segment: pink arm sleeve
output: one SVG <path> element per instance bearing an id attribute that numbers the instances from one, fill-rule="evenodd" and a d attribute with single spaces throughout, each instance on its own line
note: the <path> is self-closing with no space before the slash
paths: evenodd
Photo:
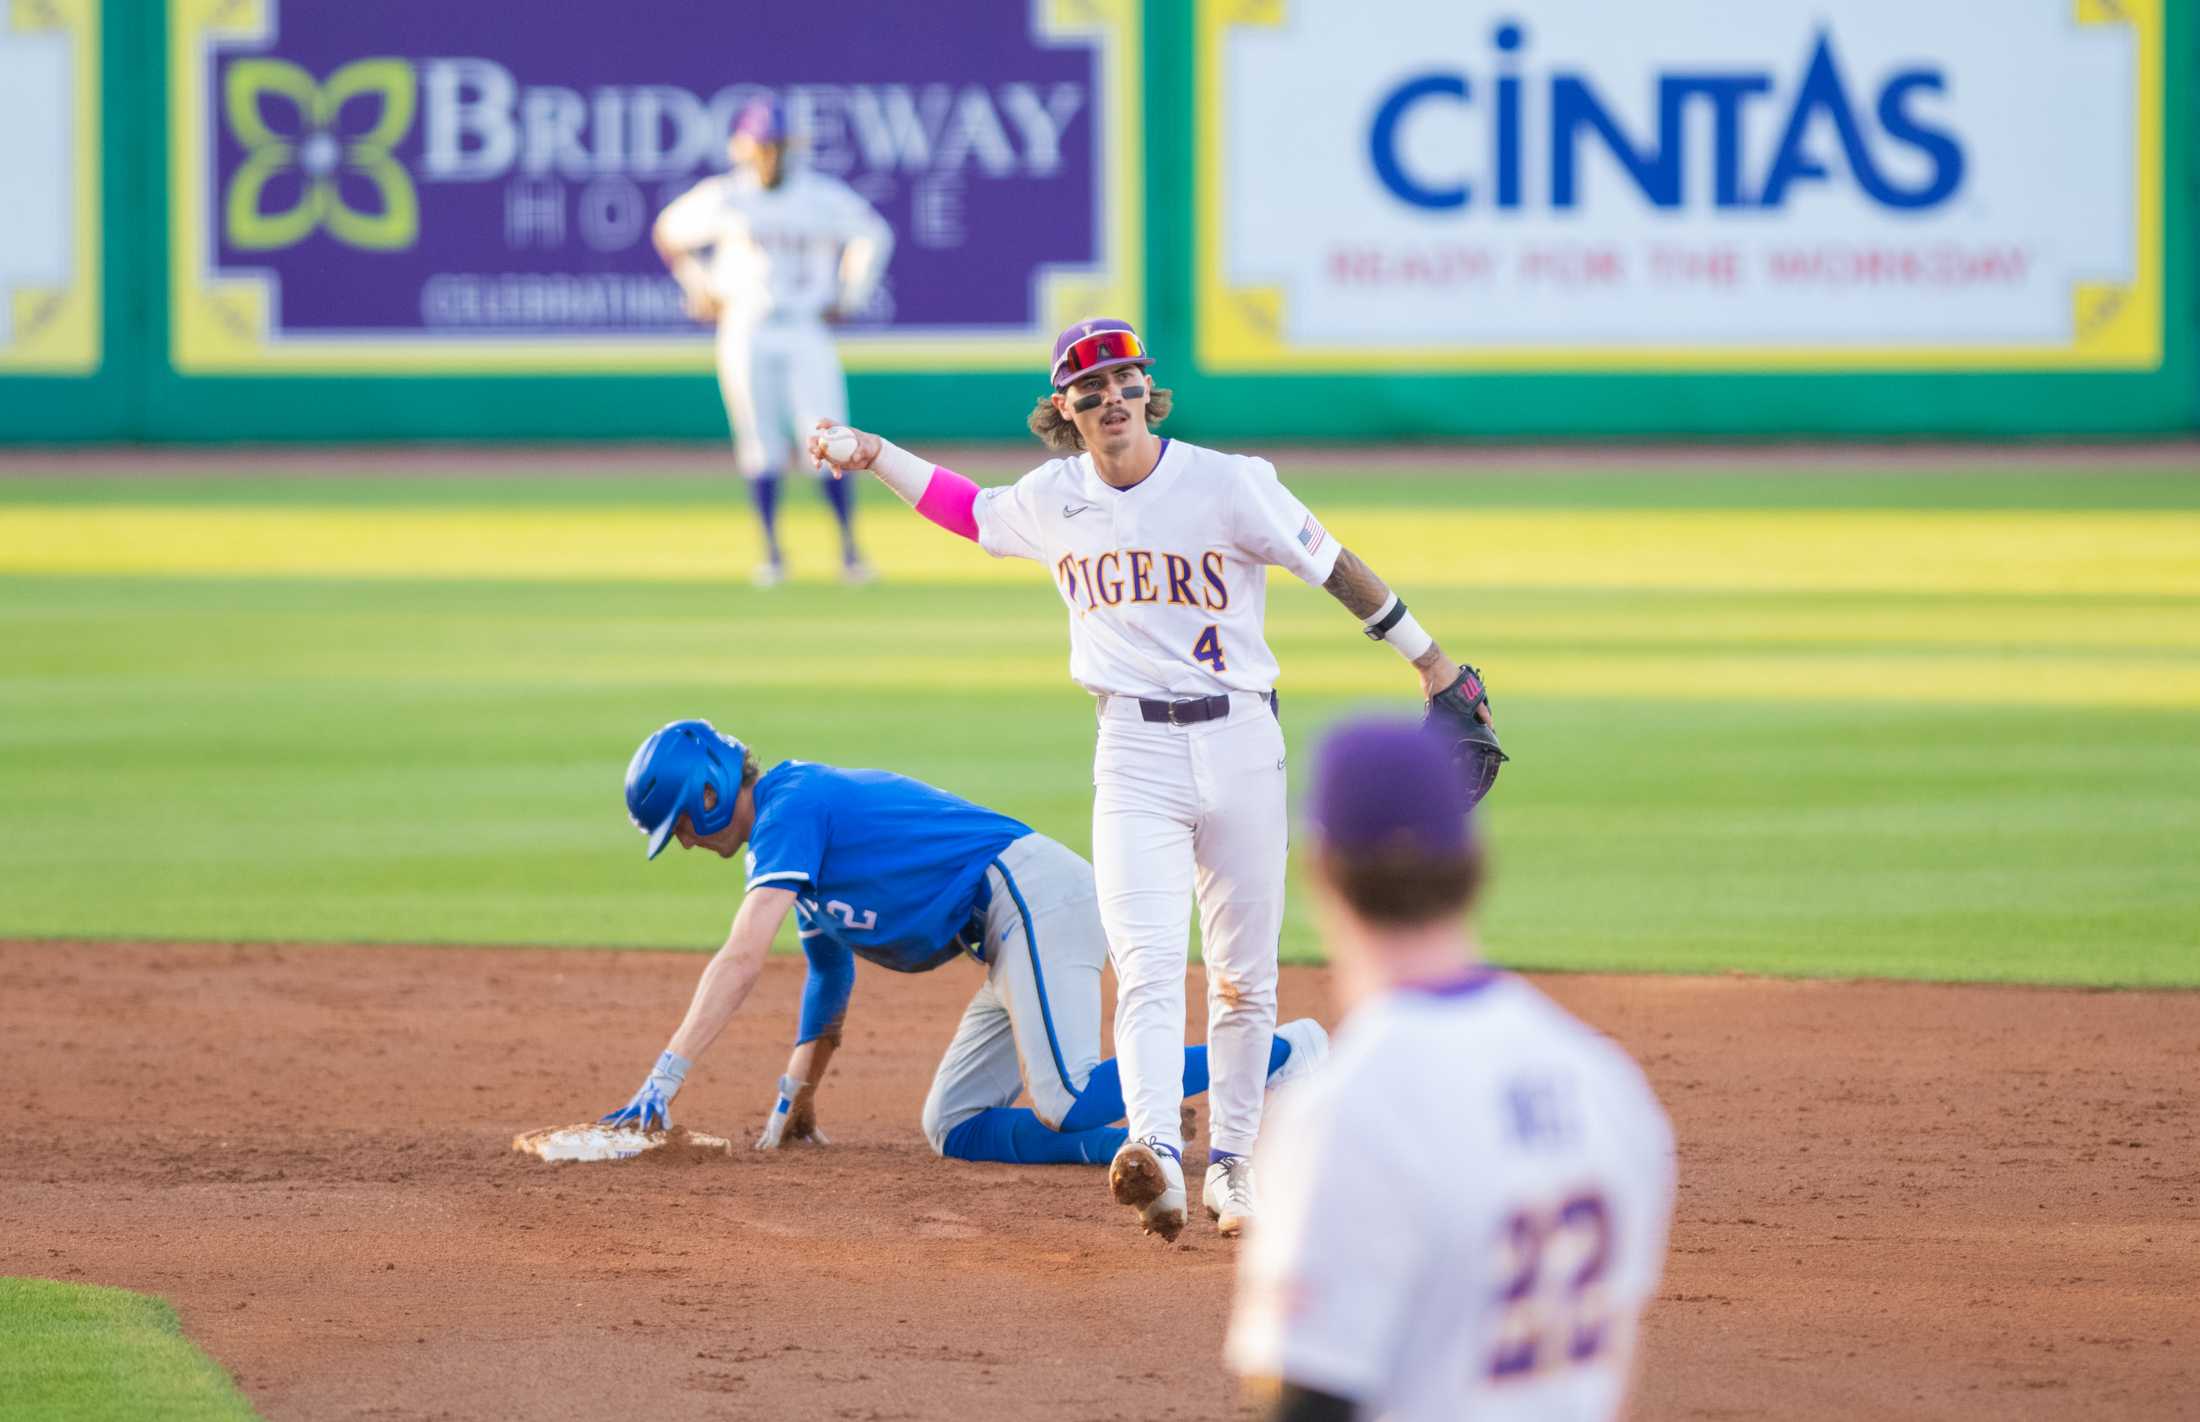
<path id="1" fill-rule="evenodd" d="M 914 506 L 917 513 L 945 529 L 975 542 L 980 538 L 973 510 L 980 489 L 972 480 L 942 466 L 934 466 L 927 488 Z"/>

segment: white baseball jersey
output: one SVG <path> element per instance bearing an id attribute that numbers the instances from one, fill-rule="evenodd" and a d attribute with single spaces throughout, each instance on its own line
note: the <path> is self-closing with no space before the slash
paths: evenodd
<path id="1" fill-rule="evenodd" d="M 666 208 L 659 222 L 668 241 L 687 252 L 712 247 L 711 280 L 729 320 L 752 323 L 771 317 L 813 320 L 837 305 L 852 310 L 867 302 L 893 248 L 892 228 L 858 195 L 835 177 L 794 168 L 776 188 L 766 188 L 747 170 L 705 178 Z"/>
<path id="2" fill-rule="evenodd" d="M 1116 490 L 1097 476 L 1088 453 L 1050 461 L 1010 485 L 985 489 L 973 509 L 982 547 L 995 556 L 1025 557 L 1048 565 L 1070 614 L 1071 678 L 1094 693 L 1166 699 L 1273 690 L 1278 667 L 1263 634 L 1267 566 L 1283 567 L 1313 586 L 1326 582 L 1340 548 L 1265 461 L 1165 439 L 1154 471 L 1132 489 Z"/>
<path id="3" fill-rule="evenodd" d="M 1264 1210 L 1243 1258 L 1227 1356 L 1234 1369 L 1354 1399 L 1365 1416 L 1384 1419 L 1608 1419 L 1625 1403 L 1637 1325 L 1661 1275 L 1675 1187 L 1671 1126 L 1640 1071 L 1625 1053 L 1520 979 L 1484 970 L 1443 988 L 1392 992 L 1353 1013 L 1320 1073 L 1277 1101 L 1257 1151 Z"/>

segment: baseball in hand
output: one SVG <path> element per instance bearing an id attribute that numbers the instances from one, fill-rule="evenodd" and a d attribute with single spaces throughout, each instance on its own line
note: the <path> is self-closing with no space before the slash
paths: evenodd
<path id="1" fill-rule="evenodd" d="M 845 426 L 833 426 L 821 432 L 818 446 L 825 461 L 836 466 L 845 465 L 858 457 L 860 450 L 860 440 L 855 430 Z"/>

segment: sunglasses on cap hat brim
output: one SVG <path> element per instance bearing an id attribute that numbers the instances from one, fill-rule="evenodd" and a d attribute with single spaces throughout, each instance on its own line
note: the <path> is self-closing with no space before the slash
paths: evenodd
<path id="1" fill-rule="evenodd" d="M 1152 361 L 1136 334 L 1127 330 L 1109 330 L 1095 333 L 1073 342 L 1056 362 L 1052 378 L 1057 389 L 1062 389 L 1084 374 L 1122 364 L 1150 365 Z"/>

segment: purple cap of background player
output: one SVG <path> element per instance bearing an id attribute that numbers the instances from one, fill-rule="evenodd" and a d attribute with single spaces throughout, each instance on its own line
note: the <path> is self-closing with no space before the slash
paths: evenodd
<path id="1" fill-rule="evenodd" d="M 1072 324 L 1061 333 L 1054 344 L 1051 377 L 1054 389 L 1063 390 L 1083 375 L 1125 364 L 1152 365 L 1152 360 L 1130 323 L 1119 319 L 1095 317 Z"/>
<path id="2" fill-rule="evenodd" d="M 1370 717 L 1347 722 L 1328 734 L 1317 749 L 1309 816 L 1315 833 L 1324 846 L 1347 855 L 1395 847 L 1437 859 L 1465 854 L 1470 843 L 1469 809 L 1464 781 L 1447 745 L 1415 722 L 1387 717 Z"/>
<path id="3" fill-rule="evenodd" d="M 756 143 L 784 143 L 787 137 L 787 125 L 783 106 L 777 101 L 765 98 L 757 98 L 749 102 L 740 112 L 732 128 L 732 136 L 745 137 Z"/>

